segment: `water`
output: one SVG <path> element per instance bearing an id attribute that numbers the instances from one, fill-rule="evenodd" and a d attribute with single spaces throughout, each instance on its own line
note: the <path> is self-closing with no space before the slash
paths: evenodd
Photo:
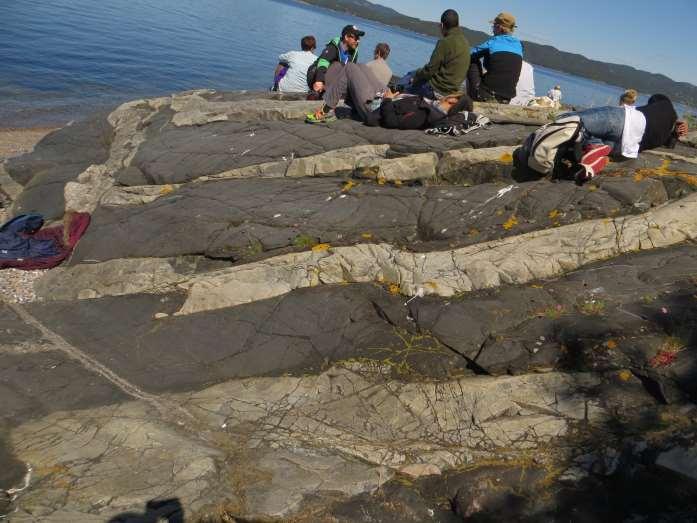
<path id="1" fill-rule="evenodd" d="M 0 127 L 23 127 L 60 124 L 98 109 L 139 97 L 160 95 L 194 88 L 231 89 L 264 89 L 270 85 L 278 54 L 298 47 L 300 37 L 312 33 L 321 44 L 337 35 L 346 23 L 357 23 L 368 32 L 361 44 L 363 61 L 370 59 L 374 45 L 380 41 L 387 41 L 393 49 L 388 63 L 397 74 L 424 65 L 434 46 L 435 39 L 286 0 L 112 0 L 105 2 L 90 0 L 13 0 L 0 3 L 0 19 L 4 23 L 0 35 Z M 535 80 L 538 94 L 544 94 L 554 84 L 561 83 L 566 103 L 582 106 L 615 104 L 622 89 L 544 69 L 536 68 Z M 679 107 L 680 114 L 688 109 Z"/>

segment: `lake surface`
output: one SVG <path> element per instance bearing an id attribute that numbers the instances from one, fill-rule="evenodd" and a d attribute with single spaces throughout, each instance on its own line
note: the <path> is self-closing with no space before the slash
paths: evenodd
<path id="1" fill-rule="evenodd" d="M 385 41 L 393 47 L 389 62 L 396 75 L 423 65 L 430 56 L 436 39 L 287 0 L 6 0 L 0 2 L 0 19 L 4 28 L 0 33 L 0 127 L 25 127 L 61 124 L 100 108 L 110 107 L 127 100 L 198 88 L 225 90 L 242 89 L 265 89 L 270 85 L 278 54 L 298 47 L 301 36 L 312 33 L 321 45 L 337 35 L 346 23 L 356 23 L 367 32 L 361 43 L 361 61 L 370 60 L 375 43 Z M 555 84 L 561 84 L 566 103 L 582 106 L 615 104 L 623 89 L 536 67 L 535 80 L 538 96 Z M 689 109 L 677 107 L 681 114 Z"/>

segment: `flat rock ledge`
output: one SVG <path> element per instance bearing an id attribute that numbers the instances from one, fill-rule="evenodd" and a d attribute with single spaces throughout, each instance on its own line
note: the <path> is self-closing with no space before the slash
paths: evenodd
<path id="1" fill-rule="evenodd" d="M 182 270 L 173 259 L 124 259 L 57 269 L 44 276 L 34 287 L 41 298 L 58 300 L 165 291 L 177 287 L 186 291 L 187 297 L 178 314 L 188 314 L 238 305 L 281 295 L 297 289 L 319 285 L 370 282 L 395 286 L 401 294 L 408 296 L 435 295 L 449 297 L 457 294 L 509 284 L 521 284 L 535 280 L 553 278 L 587 264 L 627 253 L 675 245 L 697 237 L 697 194 L 635 216 L 585 221 L 575 224 L 538 231 L 449 251 L 416 253 L 399 250 L 388 244 L 365 244 L 347 247 L 333 247 L 321 244 L 308 251 L 196 274 L 193 268 Z"/>

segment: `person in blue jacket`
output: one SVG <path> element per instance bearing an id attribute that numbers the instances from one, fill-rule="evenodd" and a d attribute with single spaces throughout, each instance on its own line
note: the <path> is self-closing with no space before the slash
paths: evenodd
<path id="1" fill-rule="evenodd" d="M 512 35 L 516 24 L 515 17 L 511 13 L 501 12 L 492 22 L 494 36 L 471 50 L 471 62 L 467 77 L 467 88 L 469 96 L 474 100 L 483 101 L 496 101 L 500 103 L 507 103 L 516 96 L 516 86 L 520 75 L 523 59 L 523 51 L 522 42 Z"/>

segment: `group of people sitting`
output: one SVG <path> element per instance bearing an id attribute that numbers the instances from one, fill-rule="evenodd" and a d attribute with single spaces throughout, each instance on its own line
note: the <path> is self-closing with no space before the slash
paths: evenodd
<path id="1" fill-rule="evenodd" d="M 308 99 L 322 99 L 322 106 L 305 118 L 308 123 L 324 123 L 336 119 L 335 110 L 342 99 L 352 107 L 355 116 L 367 124 L 399 129 L 426 129 L 435 127 L 448 118 L 473 109 L 473 101 L 515 103 L 521 98 L 519 81 L 528 77 L 532 80 L 532 67 L 523 60 L 524 46 L 513 34 L 517 26 L 515 16 L 504 11 L 491 20 L 493 36 L 481 44 L 471 48 L 459 23 L 458 12 L 448 8 L 441 16 L 440 29 L 442 34 L 427 64 L 396 81 L 386 61 L 390 53 L 389 44 L 381 43 L 376 46 L 372 61 L 364 64 L 358 62 L 359 41 L 366 33 L 353 25 L 344 26 L 340 36 L 331 40 L 318 57 L 314 55 L 317 40 L 309 35 L 301 40 L 302 51 L 281 54 L 276 72 L 276 88 L 282 91 L 309 91 Z M 677 138 L 687 133 L 687 124 L 679 120 L 670 99 L 662 95 L 653 95 L 643 107 L 635 107 L 636 91 L 632 103 L 623 103 L 615 107 L 600 107 L 563 115 L 576 114 L 580 119 L 583 153 L 579 161 L 584 168 L 583 181 L 597 174 L 607 164 L 609 155 L 635 159 L 641 150 L 674 145 Z M 561 106 L 561 86 L 556 86 L 548 92 L 548 97 L 557 108 Z M 628 92 L 627 102 L 633 93 Z"/>

